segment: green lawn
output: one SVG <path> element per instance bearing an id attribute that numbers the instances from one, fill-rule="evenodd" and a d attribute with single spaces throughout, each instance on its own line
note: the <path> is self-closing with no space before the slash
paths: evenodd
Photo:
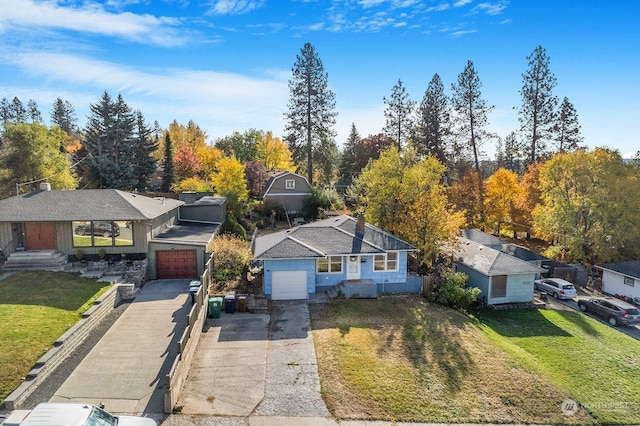
<path id="1" fill-rule="evenodd" d="M 515 311 L 498 311 L 477 316 L 478 325 L 489 338 L 513 357 L 525 364 L 532 370 L 549 378 L 559 387 L 569 392 L 573 398 L 592 414 L 599 423 L 640 424 L 640 342 L 608 326 L 577 312 L 546 310 L 528 310 L 523 312 Z"/>
<path id="2" fill-rule="evenodd" d="M 400 421 L 463 423 L 520 423 L 557 424 L 640 423 L 640 342 L 579 313 L 538 310 L 496 311 L 470 316 L 431 304 L 418 297 L 390 297 L 377 300 L 340 300 L 312 312 L 312 324 L 324 399 L 334 416 L 345 419 L 380 419 Z M 568 398 L 586 406 L 573 415 L 565 415 L 560 407 Z"/>
<path id="3" fill-rule="evenodd" d="M 39 271 L 16 273 L 0 282 L 0 404 L 20 383 L 21 379 L 30 371 L 34 364 L 52 345 L 57 339 L 80 319 L 82 314 L 92 306 L 94 300 L 109 288 L 111 284 L 98 282 L 94 279 L 80 278 L 78 274 L 61 272 L 45 272 Z"/>

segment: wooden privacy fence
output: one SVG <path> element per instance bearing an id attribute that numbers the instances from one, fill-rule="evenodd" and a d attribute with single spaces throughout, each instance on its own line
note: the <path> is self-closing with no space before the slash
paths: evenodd
<path id="1" fill-rule="evenodd" d="M 207 313 L 208 296 L 214 262 L 212 254 L 205 266 L 205 270 L 201 278 L 201 284 L 199 289 L 195 295 L 193 306 L 188 315 L 188 324 L 178 343 L 178 353 L 169 372 L 165 377 L 166 385 L 166 389 L 164 399 L 164 412 L 171 414 L 181 393 L 188 374 L 190 365 L 196 350 L 206 317 Z"/>
<path id="2" fill-rule="evenodd" d="M 439 284 L 439 278 L 437 274 L 429 274 L 427 275 L 421 275 L 421 284 L 422 293 L 425 297 L 429 295 L 436 290 Z"/>

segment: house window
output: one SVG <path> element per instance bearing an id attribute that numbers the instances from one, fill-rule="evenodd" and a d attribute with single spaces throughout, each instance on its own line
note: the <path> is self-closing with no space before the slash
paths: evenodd
<path id="1" fill-rule="evenodd" d="M 342 273 L 342 256 L 328 256 L 328 257 L 317 259 L 317 273 Z"/>
<path id="2" fill-rule="evenodd" d="M 624 284 L 628 285 L 633 287 L 634 285 L 634 279 L 631 277 L 625 276 L 624 279 Z"/>
<path id="3" fill-rule="evenodd" d="M 385 254 L 380 254 L 374 255 L 374 271 L 398 271 L 398 252 L 388 252 Z"/>
<path id="4" fill-rule="evenodd" d="M 73 247 L 96 247 L 133 246 L 133 238 L 132 231 L 133 227 L 130 222 L 122 221 L 72 221 L 73 241 Z"/>
<path id="5" fill-rule="evenodd" d="M 506 297 L 507 291 L 507 275 L 500 275 L 498 276 L 493 276 L 491 279 L 491 298 Z"/>
<path id="6" fill-rule="evenodd" d="M 295 180 L 291 179 L 287 179 L 286 181 L 285 179 L 285 185 L 286 189 L 295 189 Z"/>

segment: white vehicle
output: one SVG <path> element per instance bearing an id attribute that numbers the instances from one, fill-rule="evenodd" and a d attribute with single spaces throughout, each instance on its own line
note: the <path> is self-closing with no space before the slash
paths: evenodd
<path id="1" fill-rule="evenodd" d="M 577 296 L 577 292 L 573 284 L 565 280 L 558 278 L 543 278 L 545 279 L 535 280 L 534 283 L 535 289 L 546 292 L 557 299 L 572 299 Z"/>
<path id="2" fill-rule="evenodd" d="M 157 426 L 157 424 L 153 419 L 131 416 L 115 416 L 100 408 L 89 404 L 75 403 L 41 403 L 32 410 L 23 412 L 26 416 L 18 423 L 14 423 L 20 426 L 47 426 L 51 425 L 62 426 Z"/>

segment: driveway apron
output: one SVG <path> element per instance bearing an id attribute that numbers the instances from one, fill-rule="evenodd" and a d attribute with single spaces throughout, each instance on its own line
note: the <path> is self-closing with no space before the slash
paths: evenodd
<path id="1" fill-rule="evenodd" d="M 232 416 L 239 418 L 265 419 L 269 416 L 329 417 L 329 413 L 320 394 L 320 385 L 313 341 L 311 334 L 309 311 L 306 300 L 305 301 L 271 302 L 271 315 L 246 313 L 221 314 L 220 318 L 208 319 L 192 364 L 179 404 L 181 414 L 169 416 L 165 424 L 170 425 L 193 421 L 189 415 Z"/>
<path id="2" fill-rule="evenodd" d="M 182 414 L 212 415 L 221 416 L 248 416 L 264 396 L 265 361 L 268 335 L 269 315 L 265 314 L 238 313 L 230 314 L 222 313 L 220 318 L 208 318 L 204 327 L 178 405 Z"/>
<path id="3" fill-rule="evenodd" d="M 56 392 L 50 401 L 55 402 L 83 402 L 96 404 L 103 403 L 107 410 L 119 414 L 163 413 L 164 409 L 165 376 L 177 354 L 177 342 L 187 326 L 187 316 L 191 307 L 189 293 L 189 280 L 159 280 L 146 283 L 132 303 Z"/>
<path id="4" fill-rule="evenodd" d="M 265 397 L 253 414 L 257 416 L 290 416 L 313 417 L 328 417 L 330 414 L 321 396 L 320 389 L 320 383 L 313 339 L 311 332 L 309 309 L 306 301 L 274 301 L 272 306 L 266 377 Z"/>

